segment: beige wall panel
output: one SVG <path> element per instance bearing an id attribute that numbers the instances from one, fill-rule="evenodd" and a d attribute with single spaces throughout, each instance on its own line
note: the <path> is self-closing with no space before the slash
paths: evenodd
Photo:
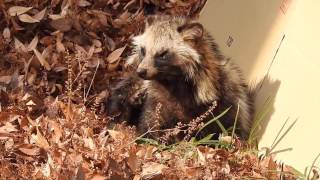
<path id="1" fill-rule="evenodd" d="M 257 86 L 258 92 L 256 103 L 256 108 L 259 110 L 267 97 L 275 97 L 272 107 L 272 111 L 267 117 L 262 131 L 263 135 L 259 145 L 261 147 L 269 147 L 273 141 L 285 120 L 290 117 L 289 124 L 298 117 L 298 122 L 276 149 L 288 148 L 293 147 L 292 151 L 282 153 L 277 155 L 277 159 L 282 160 L 291 165 L 303 171 L 306 166 L 310 165 L 318 153 L 320 153 L 320 116 L 318 112 L 320 108 L 320 56 L 319 52 L 320 46 L 320 1 L 316 0 L 248 0 L 244 1 L 224 0 L 209 0 L 200 17 L 201 21 L 213 35 L 224 54 L 233 59 L 241 68 L 244 72 L 245 77 L 250 84 L 255 84 L 263 82 L 261 87 Z M 280 8 L 283 2 L 290 2 L 288 11 L 284 14 Z M 234 40 L 230 47 L 226 46 L 230 35 Z M 280 46 L 279 45 L 284 35 L 286 35 Z M 263 78 L 267 75 L 269 76 L 263 81 Z M 275 54 L 279 46 L 278 53 Z"/>

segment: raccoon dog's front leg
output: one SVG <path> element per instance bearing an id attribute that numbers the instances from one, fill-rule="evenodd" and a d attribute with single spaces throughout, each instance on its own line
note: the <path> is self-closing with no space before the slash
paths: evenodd
<path id="1" fill-rule="evenodd" d="M 139 122 L 137 126 L 138 133 L 141 134 L 148 132 L 149 130 L 153 133 L 148 133 L 148 136 L 157 139 L 176 126 L 177 122 L 180 122 L 181 120 L 188 119 L 184 114 L 181 105 L 174 100 L 168 93 L 165 89 L 161 88 L 161 86 L 155 86 L 158 87 L 154 89 L 149 87 L 146 99 L 143 105 L 141 115 L 139 119 Z"/>
<path id="2" fill-rule="evenodd" d="M 163 122 L 164 121 L 162 115 L 161 117 L 161 113 L 163 106 L 160 102 L 155 101 L 155 99 L 148 97 L 150 98 L 147 98 L 143 106 L 140 118 L 139 117 L 139 121 L 137 125 L 137 130 L 139 134 L 143 134 L 149 131 L 153 131 L 161 129 Z M 159 133 L 158 132 L 152 133 L 147 135 L 151 135 L 155 137 L 159 137 Z"/>
<path id="3" fill-rule="evenodd" d="M 111 95 L 107 100 L 106 105 L 106 109 L 109 116 L 113 116 L 118 115 L 117 119 L 131 123 L 135 124 L 135 119 L 138 119 L 143 103 L 145 95 L 145 89 L 142 88 L 142 80 L 136 76 L 132 75 L 128 77 L 119 82 L 116 86 L 116 87 L 111 89 Z"/>

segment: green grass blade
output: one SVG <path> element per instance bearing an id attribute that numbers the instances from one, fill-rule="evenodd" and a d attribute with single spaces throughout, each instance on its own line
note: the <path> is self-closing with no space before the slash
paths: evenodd
<path id="1" fill-rule="evenodd" d="M 273 102 L 271 101 L 272 99 L 270 96 L 268 97 L 267 98 L 263 104 L 261 110 L 262 108 L 262 110 L 258 112 L 254 115 L 254 119 L 255 119 L 260 116 L 261 116 L 262 112 L 263 114 L 263 109 L 266 109 L 264 108 L 268 106 L 270 102 Z"/>
<path id="2" fill-rule="evenodd" d="M 210 134 L 205 137 L 199 140 L 196 139 L 196 137 L 192 137 L 189 142 L 190 142 L 196 145 L 201 141 L 203 141 L 210 140 L 213 136 L 215 134 Z"/>
<path id="3" fill-rule="evenodd" d="M 285 122 L 282 126 L 280 130 L 279 130 L 277 135 L 272 144 L 271 147 L 273 147 L 276 141 L 280 135 L 285 126 L 290 118 L 287 118 Z"/>
<path id="4" fill-rule="evenodd" d="M 280 140 L 276 140 L 278 141 L 270 148 L 270 152 L 272 152 L 276 147 L 288 133 L 296 123 L 298 119 L 296 119 L 289 127 L 279 139 Z"/>
<path id="5" fill-rule="evenodd" d="M 253 120 L 253 124 L 249 134 L 248 143 L 253 142 L 254 139 L 252 139 L 253 136 L 256 132 L 256 130 L 259 126 L 261 122 L 265 117 L 271 110 L 271 105 L 272 99 L 270 98 L 268 98 L 264 104 L 262 110 L 259 112 L 257 114 Z"/>
<path id="6" fill-rule="evenodd" d="M 219 144 L 219 141 L 217 140 L 209 140 L 205 141 L 201 141 L 197 142 L 197 145 L 215 145 Z"/>
<path id="7" fill-rule="evenodd" d="M 154 145 L 158 146 L 160 144 L 155 140 L 147 138 L 139 138 L 135 141 L 139 144 L 147 144 Z"/>
<path id="8" fill-rule="evenodd" d="M 216 121 L 228 112 L 231 108 L 230 106 L 229 108 L 228 108 L 217 116 L 212 119 L 203 125 L 198 131 L 195 136 L 196 138 L 198 134 L 206 127 L 212 123 Z"/>
<path id="9" fill-rule="evenodd" d="M 238 119 L 239 112 L 240 108 L 239 102 L 238 101 L 236 116 L 235 115 L 234 125 L 232 131 L 232 135 L 231 133 L 232 140 L 234 137 L 235 131 Z"/>
<path id="10" fill-rule="evenodd" d="M 219 120 L 217 118 L 216 122 L 223 133 L 224 134 L 228 134 L 227 130 L 225 128 Z"/>

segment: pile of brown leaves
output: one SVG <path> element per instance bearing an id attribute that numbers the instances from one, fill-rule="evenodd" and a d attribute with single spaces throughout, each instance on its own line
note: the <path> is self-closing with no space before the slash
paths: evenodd
<path id="1" fill-rule="evenodd" d="M 111 131 L 107 117 L 103 115 L 104 106 L 100 103 L 108 96 L 108 89 L 124 74 L 123 61 L 130 51 L 129 38 L 143 30 L 143 21 L 147 13 L 181 15 L 193 17 L 198 15 L 206 0 L 57 0 L 0 0 L 0 152 L 0 179 L 147 179 L 154 178 L 177 179 L 232 179 L 242 177 L 277 179 L 280 171 L 288 177 L 292 177 L 287 166 L 280 167 L 269 157 L 260 161 L 254 153 L 242 152 L 240 143 L 231 149 L 217 149 L 201 146 L 196 146 L 191 143 L 181 143 L 166 151 L 157 146 L 136 144 L 137 138 L 133 129 L 118 124 Z"/>
<path id="2" fill-rule="evenodd" d="M 218 149 L 202 146 L 197 146 L 188 142 L 183 142 L 166 150 L 160 146 L 136 144 L 136 137 L 133 129 L 120 125 L 111 130 L 106 127 L 107 119 L 101 119 L 82 105 L 66 104 L 57 99 L 45 98 L 47 109 L 43 114 L 35 119 L 31 118 L 26 110 L 14 108 L 5 110 L 0 113 L 1 124 L 0 131 L 1 146 L 0 161 L 1 179 L 93 179 L 97 180 L 104 179 L 148 179 L 152 178 L 169 179 L 224 179 L 247 178 L 261 178 L 278 179 L 280 170 L 287 179 L 295 179 L 288 166 L 279 166 L 269 157 L 262 160 L 258 159 L 255 153 L 242 151 L 241 143 L 237 141 L 234 148 L 229 149 Z M 29 100 L 23 100 L 27 105 Z M 29 109 L 34 106 L 28 105 Z"/>

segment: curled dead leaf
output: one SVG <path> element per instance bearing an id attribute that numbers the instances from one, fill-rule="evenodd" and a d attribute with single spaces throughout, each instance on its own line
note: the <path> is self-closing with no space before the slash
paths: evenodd
<path id="1" fill-rule="evenodd" d="M 39 21 L 41 21 L 44 17 L 46 12 L 46 8 L 44 8 L 44 9 L 33 16 L 33 18 Z"/>
<path id="2" fill-rule="evenodd" d="M 24 44 L 16 38 L 14 38 L 15 49 L 19 51 L 28 52 L 28 51 Z"/>
<path id="3" fill-rule="evenodd" d="M 119 61 L 119 59 L 126 47 L 126 46 L 119 48 L 114 51 L 108 55 L 110 56 L 107 57 L 107 61 L 110 63 L 115 63 L 118 59 Z"/>
<path id="4" fill-rule="evenodd" d="M 144 164 L 142 168 L 141 178 L 142 177 L 144 179 L 150 179 L 162 174 L 164 170 L 168 168 L 168 167 L 162 164 L 157 163 L 153 162 L 149 162 L 145 164 Z"/>
<path id="5" fill-rule="evenodd" d="M 36 105 L 33 100 L 29 100 L 26 104 L 28 106 L 35 106 Z"/>
<path id="6" fill-rule="evenodd" d="M 14 7 L 10 7 L 8 11 L 9 15 L 12 16 L 17 16 L 22 14 L 25 13 L 33 8 L 34 7 L 30 7 L 16 6 L 12 6 Z"/>
<path id="7" fill-rule="evenodd" d="M 5 84 L 9 84 L 10 83 L 12 78 L 10 77 L 12 76 L 0 76 L 0 82 Z"/>
<path id="8" fill-rule="evenodd" d="M 140 164 L 139 163 L 136 152 L 137 149 L 136 148 L 132 148 L 131 150 L 130 148 L 129 155 L 127 162 L 127 163 L 130 169 L 134 172 L 136 172 L 136 171 L 138 168 Z"/>
<path id="9" fill-rule="evenodd" d="M 12 149 L 13 145 L 14 147 L 14 142 L 13 138 L 11 138 L 7 137 L 10 138 L 6 140 L 5 145 L 5 149 L 8 150 Z M 0 138 L 1 140 L 1 136 L 0 134 Z"/>
<path id="10" fill-rule="evenodd" d="M 38 147 L 33 146 L 29 144 L 22 144 L 24 145 L 20 145 L 18 148 L 19 151 L 27 155 L 32 156 L 36 156 L 40 154 L 40 148 Z"/>
<path id="11" fill-rule="evenodd" d="M 0 133 L 6 133 L 17 132 L 18 130 L 19 129 L 15 129 L 17 128 L 10 123 L 8 121 L 5 125 L 0 127 Z"/>
<path id="12" fill-rule="evenodd" d="M 41 65 L 45 67 L 46 70 L 51 70 L 51 68 L 49 64 L 42 55 L 37 49 L 33 49 L 34 52 Z"/>
<path id="13" fill-rule="evenodd" d="M 91 4 L 91 3 L 85 0 L 78 0 L 77 3 L 78 6 L 83 7 L 90 6 Z"/>
<path id="14" fill-rule="evenodd" d="M 32 51 L 34 48 L 35 50 L 38 43 L 38 36 L 36 35 L 30 43 L 27 48 L 29 50 L 27 51 Z"/>
<path id="15" fill-rule="evenodd" d="M 49 125 L 51 126 L 51 131 L 53 131 L 52 137 L 52 141 L 56 143 L 59 143 L 60 142 L 63 135 L 63 130 L 59 124 L 57 122 L 53 121 L 49 121 Z"/>
<path id="16" fill-rule="evenodd" d="M 205 156 L 199 149 L 198 147 L 197 149 L 198 157 L 198 161 L 201 165 L 205 165 L 206 164 L 206 160 Z"/>
<path id="17" fill-rule="evenodd" d="M 90 137 L 86 138 L 83 138 L 84 142 L 84 147 L 86 147 L 92 150 L 94 150 L 96 147 L 94 140 Z"/>
<path id="18" fill-rule="evenodd" d="M 39 145 L 39 147 L 44 149 L 47 150 L 51 147 L 50 146 L 47 140 L 42 134 L 38 128 L 37 126 L 36 130 L 37 128 L 37 134 L 33 134 L 32 133 L 31 138 L 38 147 Z"/>
<path id="19" fill-rule="evenodd" d="M 122 132 L 113 130 L 108 130 L 109 135 L 115 140 L 122 140 L 124 138 L 124 134 Z"/>
<path id="20" fill-rule="evenodd" d="M 28 23 L 34 23 L 41 22 L 37 19 L 34 19 L 36 18 L 29 16 L 31 15 L 26 14 L 22 14 L 18 16 L 20 21 Z"/>
<path id="21" fill-rule="evenodd" d="M 70 6 L 69 1 L 65 1 L 68 2 L 63 6 L 64 3 L 62 3 L 63 8 L 62 6 L 61 10 L 62 9 L 60 14 L 51 14 L 50 13 L 49 18 L 53 20 L 58 20 L 66 17 L 69 7 Z"/>

